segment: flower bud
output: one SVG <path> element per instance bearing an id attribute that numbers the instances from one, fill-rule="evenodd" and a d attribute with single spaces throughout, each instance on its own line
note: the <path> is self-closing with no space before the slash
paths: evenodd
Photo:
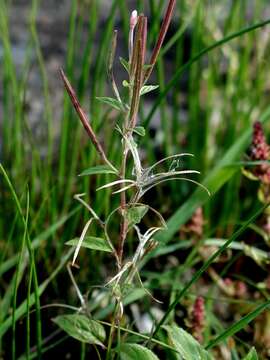
<path id="1" fill-rule="evenodd" d="M 134 29 L 137 23 L 138 19 L 138 15 L 137 10 L 133 10 L 131 14 L 130 21 L 130 29 Z"/>
<path id="2" fill-rule="evenodd" d="M 270 156 L 270 148 L 266 140 L 263 129 L 262 124 L 258 121 L 256 121 L 253 126 L 253 132 L 252 143 L 250 151 L 251 159 L 255 161 L 265 161 L 269 160 Z M 266 162 L 267 163 L 258 165 L 252 169 L 252 173 L 264 184 L 270 185 L 270 165 Z"/>
<path id="3" fill-rule="evenodd" d="M 204 299 L 200 296 L 196 298 L 193 308 L 192 315 L 193 335 L 201 344 L 203 341 L 203 333 L 205 325 L 205 306 Z"/>

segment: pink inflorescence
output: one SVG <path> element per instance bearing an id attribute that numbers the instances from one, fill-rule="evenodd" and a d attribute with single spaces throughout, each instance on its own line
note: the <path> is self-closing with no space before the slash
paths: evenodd
<path id="1" fill-rule="evenodd" d="M 270 156 L 270 148 L 266 141 L 262 125 L 259 121 L 256 121 L 253 126 L 253 135 L 251 149 L 251 160 L 258 161 L 269 160 Z M 270 165 L 267 163 L 255 166 L 253 170 L 253 174 L 261 180 L 265 184 L 270 184 Z"/>
<path id="2" fill-rule="evenodd" d="M 200 342 L 204 341 L 203 340 L 203 331 L 205 323 L 205 306 L 204 299 L 200 296 L 196 298 L 193 309 L 192 316 L 193 334 L 196 339 Z"/>
<path id="3" fill-rule="evenodd" d="M 235 293 L 236 297 L 241 298 L 245 298 L 247 295 L 247 286 L 244 282 L 239 280 L 235 282 Z"/>
<path id="4" fill-rule="evenodd" d="M 203 230 L 204 220 L 202 207 L 198 207 L 195 211 L 192 217 L 185 227 L 187 232 L 191 233 L 191 234 L 196 236 L 199 238 L 201 238 L 203 234 Z"/>

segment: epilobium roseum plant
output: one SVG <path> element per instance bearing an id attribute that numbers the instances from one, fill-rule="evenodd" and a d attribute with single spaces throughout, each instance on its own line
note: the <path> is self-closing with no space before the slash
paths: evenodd
<path id="1" fill-rule="evenodd" d="M 124 299 L 129 288 L 135 279 L 142 285 L 139 272 L 140 263 L 144 256 L 157 245 L 154 239 L 155 234 L 167 226 L 160 212 L 143 202 L 143 197 L 148 190 L 166 181 L 173 180 L 185 180 L 199 184 L 186 176 L 200 173 L 194 170 L 179 170 L 179 161 L 181 157 L 192 156 L 188 153 L 177 154 L 169 156 L 146 168 L 143 168 L 136 140 L 136 136 L 144 136 L 145 130 L 142 126 L 138 126 L 138 112 L 141 97 L 149 92 L 157 89 L 158 85 L 148 85 L 147 82 L 155 65 L 171 20 L 176 0 L 170 0 L 164 18 L 150 61 L 146 62 L 147 24 L 147 17 L 139 14 L 134 10 L 131 15 L 128 48 L 129 60 L 119 58 L 128 75 L 128 79 L 123 82 L 123 86 L 128 88 L 128 101 L 124 100 L 114 78 L 113 67 L 117 42 L 117 31 L 114 32 L 108 67 L 108 73 L 114 94 L 114 98 L 106 97 L 98 97 L 100 101 L 119 110 L 124 116 L 123 124 L 117 124 L 115 128 L 121 137 L 122 155 L 121 165 L 118 169 L 109 159 L 80 104 L 72 87 L 61 69 L 61 76 L 72 103 L 85 129 L 101 159 L 103 164 L 86 170 L 81 175 L 106 174 L 114 174 L 114 180 L 98 188 L 97 192 L 107 188 L 112 188 L 112 194 L 120 194 L 120 202 L 119 207 L 115 208 L 105 221 L 101 219 L 92 207 L 83 200 L 83 194 L 79 194 L 74 197 L 89 210 L 90 216 L 79 238 L 67 242 L 75 248 L 72 265 L 76 265 L 81 247 L 110 252 L 116 261 L 116 273 L 104 284 L 110 291 L 115 303 L 112 324 L 105 324 L 111 326 L 108 338 L 102 323 L 91 318 L 84 299 L 72 275 L 70 266 L 68 269 L 82 305 L 78 314 L 59 316 L 53 320 L 70 335 L 83 342 L 101 346 L 102 351 L 106 352 L 106 359 L 111 359 L 118 353 L 121 359 L 131 359 L 135 358 L 146 359 L 157 359 L 153 352 L 138 344 L 121 343 L 120 330 L 125 331 L 120 325 L 124 310 Z M 126 259 L 124 249 L 127 237 L 130 232 L 137 237 L 137 248 L 131 258 Z M 118 240 L 112 239 L 109 229 L 110 221 L 115 214 L 120 214 L 121 223 Z M 103 230 L 104 238 L 86 236 L 92 222 L 96 222 Z M 143 232 L 139 225 L 147 213 L 151 213 L 152 218 L 156 219 L 156 224 Z M 164 172 L 157 172 L 158 165 L 164 165 L 166 161 L 171 161 L 171 166 Z M 132 176 L 128 178 L 127 169 L 129 161 L 133 162 Z M 179 330 L 167 327 L 168 334 Z M 158 343 L 151 335 L 151 342 Z M 196 342 L 190 335 L 186 334 L 192 341 Z M 116 329 L 119 334 L 115 336 Z"/>

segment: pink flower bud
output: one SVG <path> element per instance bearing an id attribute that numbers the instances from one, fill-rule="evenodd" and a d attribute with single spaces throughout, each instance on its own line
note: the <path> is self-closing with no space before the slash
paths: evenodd
<path id="1" fill-rule="evenodd" d="M 242 281 L 236 281 L 235 284 L 235 295 L 239 298 L 244 298 L 247 294 L 247 288 L 246 284 Z"/>
<path id="2" fill-rule="evenodd" d="M 193 308 L 192 315 L 192 325 L 193 335 L 201 344 L 203 341 L 203 334 L 205 323 L 205 306 L 204 299 L 200 296 L 196 298 Z"/>
<path id="3" fill-rule="evenodd" d="M 253 126 L 253 133 L 252 142 L 250 150 L 250 154 L 251 160 L 260 161 L 269 160 L 270 156 L 270 148 L 266 141 L 262 125 L 259 121 L 256 121 Z M 256 166 L 251 169 L 252 173 L 264 184 L 270 185 L 270 167 L 268 163 L 264 163 L 266 164 L 261 164 Z"/>
<path id="4" fill-rule="evenodd" d="M 135 25 L 136 26 L 138 19 L 138 14 L 136 10 L 133 10 L 131 14 L 130 21 L 130 28 L 133 29 L 134 29 Z"/>
<path id="5" fill-rule="evenodd" d="M 224 284 L 229 287 L 232 287 L 233 285 L 233 281 L 229 278 L 225 278 L 224 280 Z"/>

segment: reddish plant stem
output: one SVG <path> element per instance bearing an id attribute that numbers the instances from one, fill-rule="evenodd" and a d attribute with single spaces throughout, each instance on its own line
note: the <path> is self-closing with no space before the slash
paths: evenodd
<path id="1" fill-rule="evenodd" d="M 139 39 L 143 38 L 142 37 L 143 24 L 143 20 L 144 16 L 142 15 L 141 14 L 138 18 L 138 20 L 135 35 L 134 45 L 132 53 L 130 68 L 130 79 L 131 83 L 133 83 L 135 75 L 137 63 L 139 47 L 138 48 L 139 43 Z"/>
<path id="2" fill-rule="evenodd" d="M 165 15 L 158 37 L 156 44 L 152 53 L 152 55 L 150 61 L 150 68 L 146 70 L 144 78 L 144 83 L 147 81 L 151 74 L 158 57 L 161 48 L 167 32 L 169 26 L 172 18 L 174 9 L 176 2 L 176 0 L 170 0 L 166 11 Z"/>
<path id="3" fill-rule="evenodd" d="M 145 58 L 147 43 L 147 18 L 145 15 L 144 18 L 142 33 L 142 54 L 143 66 L 145 63 Z"/>
<path id="4" fill-rule="evenodd" d="M 135 127 L 139 104 L 140 98 L 140 90 L 142 85 L 143 77 L 143 68 L 145 56 L 146 49 L 147 27 L 147 18 L 141 14 L 138 18 L 137 28 L 135 38 L 134 47 L 132 55 L 131 63 L 130 80 L 133 84 L 133 89 L 131 94 L 130 92 L 130 110 L 127 115 L 127 119 L 125 123 L 125 131 L 129 131 Z M 118 249 L 117 253 L 119 261 L 118 263 L 118 267 L 121 268 L 122 264 L 124 244 L 125 242 L 128 230 L 128 223 L 126 219 L 125 213 L 127 205 L 126 200 L 126 195 L 124 190 L 121 194 L 121 211 L 122 219 L 120 227 L 120 235 Z M 125 178 L 126 166 L 128 151 L 129 151 L 125 143 L 123 150 L 124 154 L 121 167 L 120 176 L 123 180 Z"/>
<path id="5" fill-rule="evenodd" d="M 122 265 L 123 255 L 124 245 L 127 234 L 128 228 L 128 223 L 125 215 L 126 207 L 126 194 L 124 190 L 121 194 L 121 198 L 120 202 L 121 212 L 122 219 L 120 227 L 120 234 L 118 248 L 117 252 L 118 260 L 118 265 L 119 269 L 120 269 Z M 126 167 L 127 155 L 127 151 L 124 147 L 124 152 L 121 169 L 120 175 L 121 179 L 125 177 Z"/>
<path id="6" fill-rule="evenodd" d="M 84 111 L 81 106 L 77 98 L 76 94 L 69 81 L 65 75 L 64 71 L 60 68 L 60 74 L 67 92 L 70 98 L 74 108 L 76 111 L 83 126 L 91 140 L 97 151 L 101 157 L 103 161 L 109 165 L 109 166 L 117 171 L 108 159 L 103 149 L 103 148 L 95 134 Z"/>
<path id="7" fill-rule="evenodd" d="M 136 50 L 135 53 L 136 58 L 135 61 L 135 70 L 133 90 L 132 98 L 131 103 L 130 118 L 130 122 L 129 126 L 132 130 L 136 124 L 136 120 L 139 106 L 140 98 L 140 91 L 142 86 L 143 80 L 143 67 L 145 59 L 146 44 L 147 30 L 147 18 L 144 16 L 140 16 L 140 23 L 138 29 L 138 34 L 135 45 Z"/>
<path id="8" fill-rule="evenodd" d="M 142 66 L 141 57 L 142 53 L 141 44 L 141 39 L 138 40 L 138 41 L 137 62 L 134 80 L 133 92 L 132 97 L 131 104 L 130 117 L 129 128 L 132 129 L 135 127 L 140 98 L 140 92 L 142 81 Z"/>

